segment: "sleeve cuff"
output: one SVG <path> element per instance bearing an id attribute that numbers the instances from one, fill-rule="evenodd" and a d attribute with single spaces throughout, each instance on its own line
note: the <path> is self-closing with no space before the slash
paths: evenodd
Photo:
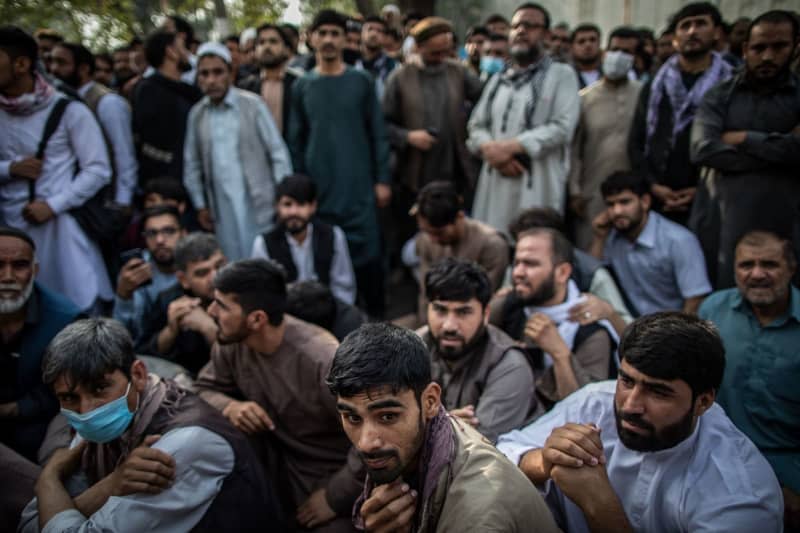
<path id="1" fill-rule="evenodd" d="M 68 509 L 57 514 L 42 528 L 41 533 L 60 533 L 67 530 L 74 529 L 86 522 L 87 518 L 76 509 Z"/>
<path id="2" fill-rule="evenodd" d="M 528 444 L 516 443 L 507 438 L 504 439 L 502 435 L 501 435 L 496 445 L 497 449 L 511 461 L 515 465 L 519 466 L 522 457 L 529 451 L 536 449 L 537 448 Z"/>
<path id="3" fill-rule="evenodd" d="M 0 180 L 10 179 L 10 167 L 12 163 L 11 159 L 6 161 L 0 161 Z"/>
<path id="4" fill-rule="evenodd" d="M 115 201 L 117 204 L 129 206 L 132 204 L 133 194 L 133 189 L 123 188 L 118 186 L 115 196 Z"/>
<path id="5" fill-rule="evenodd" d="M 69 203 L 68 195 L 61 193 L 63 194 L 58 194 L 49 198 L 45 199 L 46 203 L 49 205 L 53 212 L 59 215 L 63 213 L 72 207 Z"/>

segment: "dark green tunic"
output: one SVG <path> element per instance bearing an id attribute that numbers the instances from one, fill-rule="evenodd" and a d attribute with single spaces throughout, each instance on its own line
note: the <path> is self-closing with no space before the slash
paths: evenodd
<path id="1" fill-rule="evenodd" d="M 340 226 L 346 234 L 354 268 L 380 257 L 379 232 L 373 187 L 376 182 L 389 183 L 388 161 L 389 147 L 382 115 L 372 80 L 366 72 L 348 68 L 339 76 L 320 75 L 315 69 L 296 81 L 292 89 L 292 106 L 288 138 L 295 171 L 309 175 L 316 183 L 318 190 L 318 215 L 323 221 Z"/>

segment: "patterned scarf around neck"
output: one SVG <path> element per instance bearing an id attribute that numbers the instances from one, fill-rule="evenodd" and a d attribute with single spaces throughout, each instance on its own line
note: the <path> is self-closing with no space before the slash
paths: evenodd
<path id="1" fill-rule="evenodd" d="M 657 127 L 659 116 L 659 108 L 665 91 L 671 104 L 673 125 L 670 141 L 670 146 L 674 146 L 675 140 L 679 132 L 688 127 L 694 118 L 695 112 L 706 92 L 717 83 L 730 77 L 732 70 L 731 66 L 716 52 L 712 52 L 712 58 L 711 65 L 703 73 L 688 92 L 683 82 L 679 65 L 679 54 L 675 54 L 660 68 L 652 82 L 649 98 L 646 119 L 646 140 L 645 151 L 649 154 L 652 139 Z"/>
<path id="2" fill-rule="evenodd" d="M 421 485 L 417 508 L 417 517 L 425 519 L 427 506 L 438 486 L 440 476 L 451 464 L 455 451 L 454 429 L 450 421 L 450 417 L 442 405 L 438 413 L 428 424 L 425 436 L 419 456 L 419 478 Z M 363 492 L 356 501 L 353 508 L 352 521 L 356 528 L 363 531 L 365 527 L 360 512 L 362 505 L 369 497 L 375 486 L 370 477 L 367 476 Z M 452 471 L 450 471 L 448 482 L 452 481 Z M 428 519 L 435 518 L 428 515 Z M 415 531 L 419 528 L 415 527 Z"/>
<path id="3" fill-rule="evenodd" d="M 0 108 L 10 114 L 17 115 L 29 115 L 47 106 L 55 92 L 54 87 L 46 81 L 40 73 L 36 72 L 34 75 L 34 91 L 10 98 L 0 94 Z"/>

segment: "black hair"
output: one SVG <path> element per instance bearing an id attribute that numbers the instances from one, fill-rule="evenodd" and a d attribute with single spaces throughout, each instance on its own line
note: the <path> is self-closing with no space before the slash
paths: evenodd
<path id="1" fill-rule="evenodd" d="M 213 234 L 202 232 L 193 232 L 180 239 L 176 245 L 174 253 L 174 261 L 176 270 L 186 272 L 190 263 L 208 260 L 213 255 L 221 250 L 217 240 Z"/>
<path id="2" fill-rule="evenodd" d="M 346 33 L 361 33 L 362 28 L 362 24 L 358 21 L 353 19 L 348 19 L 346 23 Z"/>
<path id="3" fill-rule="evenodd" d="M 362 27 L 368 23 L 372 23 L 379 24 L 384 28 L 384 32 L 388 27 L 386 21 L 378 15 L 370 15 L 365 18 L 362 24 Z"/>
<path id="4" fill-rule="evenodd" d="M 485 271 L 481 266 L 474 262 L 452 257 L 447 257 L 435 263 L 425 276 L 425 294 L 429 301 L 454 301 L 465 302 L 475 298 L 480 302 L 482 308 L 486 307 L 492 295 L 491 284 Z"/>
<path id="5" fill-rule="evenodd" d="M 610 44 L 613 38 L 626 39 L 637 39 L 637 50 L 643 41 L 642 37 L 639 31 L 629 26 L 621 26 L 613 29 L 608 37 L 608 45 L 610 48 Z"/>
<path id="6" fill-rule="evenodd" d="M 681 20 L 690 17 L 702 16 L 707 15 L 711 17 L 714 26 L 721 26 L 722 22 L 722 17 L 718 9 L 712 4 L 708 2 L 696 2 L 685 5 L 672 16 L 670 24 L 676 29 Z"/>
<path id="7" fill-rule="evenodd" d="M 144 43 L 144 42 L 139 36 L 136 36 L 132 37 L 128 45 L 129 49 L 131 49 L 137 46 L 145 44 Z"/>
<path id="8" fill-rule="evenodd" d="M 156 69 L 160 68 L 164 62 L 166 55 L 166 49 L 175 43 L 176 33 L 163 30 L 159 30 L 148 36 L 145 43 L 145 56 L 149 65 Z"/>
<path id="9" fill-rule="evenodd" d="M 487 26 L 491 24 L 502 23 L 508 25 L 509 23 L 508 19 L 502 15 L 497 13 L 495 13 L 488 16 L 483 23 L 484 26 Z"/>
<path id="10" fill-rule="evenodd" d="M 317 199 L 317 192 L 315 182 L 309 177 L 302 174 L 293 174 L 284 178 L 275 188 L 275 197 L 276 203 L 283 196 L 287 196 L 302 204 L 311 203 Z"/>
<path id="11" fill-rule="evenodd" d="M 513 13 L 515 14 L 519 11 L 526 9 L 532 9 L 540 11 L 543 14 L 544 20 L 545 29 L 550 29 L 551 19 L 549 11 L 541 5 L 537 3 L 531 2 L 527 2 L 522 4 L 515 9 Z"/>
<path id="12" fill-rule="evenodd" d="M 410 11 L 404 16 L 402 20 L 403 26 L 407 25 L 409 21 L 414 20 L 420 21 L 426 17 L 419 12 L 414 11 Z"/>
<path id="13" fill-rule="evenodd" d="M 419 191 L 416 202 L 417 212 L 419 215 L 426 219 L 429 224 L 434 227 L 442 227 L 452 223 L 456 220 L 458 215 L 463 209 L 463 200 L 456 190 L 454 185 L 448 181 L 439 180 L 430 182 Z"/>
<path id="14" fill-rule="evenodd" d="M 16 26 L 6 25 L 0 27 L 0 50 L 3 50 L 9 57 L 12 63 L 19 57 L 27 57 L 30 62 L 30 73 L 34 72 L 36 66 L 38 54 L 38 45 L 35 39 L 28 33 Z"/>
<path id="15" fill-rule="evenodd" d="M 145 184 L 143 192 L 144 197 L 150 194 L 157 194 L 166 199 L 174 200 L 178 202 L 187 202 L 187 193 L 182 182 L 171 177 L 166 176 L 149 179 Z"/>
<path id="16" fill-rule="evenodd" d="M 782 232 L 775 230 L 758 228 L 748 231 L 741 235 L 736 241 L 735 250 L 744 243 L 744 245 L 760 247 L 768 240 L 773 240 L 780 244 L 782 250 L 782 254 L 792 272 L 797 266 L 797 260 L 791 240 L 791 235 L 787 235 L 786 231 Z"/>
<path id="17" fill-rule="evenodd" d="M 148 220 L 152 218 L 165 215 L 169 215 L 173 217 L 177 223 L 179 228 L 183 227 L 181 215 L 177 208 L 171 205 L 163 204 L 165 205 L 158 205 L 145 209 L 140 220 L 141 227 L 144 228 Z"/>
<path id="18" fill-rule="evenodd" d="M 792 39 L 793 43 L 797 41 L 800 30 L 800 22 L 797 16 L 790 12 L 785 10 L 771 10 L 760 15 L 753 20 L 750 24 L 747 31 L 747 40 L 750 39 L 752 30 L 755 26 L 762 23 L 779 24 L 787 23 L 791 25 L 792 29 Z"/>
<path id="19" fill-rule="evenodd" d="M 563 218 L 559 212 L 553 208 L 549 207 L 533 207 L 521 211 L 515 219 L 513 219 L 508 228 L 510 235 L 516 240 L 520 234 L 527 230 L 537 228 L 551 228 L 563 234 L 567 231 Z"/>
<path id="20" fill-rule="evenodd" d="M 184 18 L 180 16 L 176 15 L 171 15 L 167 17 L 174 23 L 176 33 L 184 33 L 186 36 L 185 41 L 186 47 L 190 46 L 191 43 L 195 42 L 195 37 L 194 30 L 191 24 Z"/>
<path id="21" fill-rule="evenodd" d="M 328 9 L 323 9 L 318 12 L 314 18 L 308 31 L 315 32 L 321 25 L 332 25 L 340 27 L 344 34 L 347 30 L 347 17 L 334 10 Z"/>
<path id="22" fill-rule="evenodd" d="M 227 265 L 218 272 L 214 280 L 214 287 L 222 293 L 234 295 L 246 315 L 258 309 L 264 311 L 268 316 L 268 320 L 271 325 L 277 326 L 282 323 L 286 305 L 287 294 L 285 269 L 275 261 L 264 259 L 247 259 L 234 262 Z"/>
<path id="23" fill-rule="evenodd" d="M 297 53 L 297 48 L 300 37 L 299 29 L 295 25 L 288 23 L 284 23 L 280 25 L 280 27 L 284 33 L 289 39 L 290 43 L 288 46 L 293 53 Z"/>
<path id="24" fill-rule="evenodd" d="M 490 42 L 496 42 L 501 41 L 508 42 L 509 38 L 505 35 L 496 33 L 491 33 L 488 38 Z"/>
<path id="25" fill-rule="evenodd" d="M 712 323 L 701 319 L 693 315 L 675 311 L 655 313 L 641 317 L 629 325 L 624 332 L 620 341 L 619 350 L 620 359 L 624 360 L 638 371 L 653 378 L 664 380 L 681 380 L 687 383 L 692 391 L 694 400 L 699 394 L 719 390 L 725 367 L 725 350 L 718 332 Z"/>
<path id="26" fill-rule="evenodd" d="M 36 247 L 35 243 L 32 237 L 27 233 L 20 229 L 8 226 L 4 226 L 0 225 L 0 237 L 12 237 L 17 238 L 24 241 L 29 244 L 35 252 Z"/>
<path id="27" fill-rule="evenodd" d="M 347 335 L 336 351 L 326 382 L 332 394 L 347 398 L 384 387 L 389 387 L 394 394 L 411 389 L 419 400 L 423 391 L 431 382 L 431 371 L 430 358 L 425 345 L 417 334 L 410 330 L 386 323 L 368 323 Z"/>
<path id="28" fill-rule="evenodd" d="M 272 30 L 278 33 L 279 36 L 287 48 L 292 48 L 292 43 L 289 37 L 285 31 L 282 27 L 275 24 L 269 23 L 265 23 L 256 28 L 256 40 L 262 31 Z"/>
<path id="29" fill-rule="evenodd" d="M 86 65 L 89 67 L 89 74 L 93 75 L 95 71 L 95 62 L 94 64 L 95 57 L 90 50 L 81 44 L 68 42 L 61 42 L 56 45 L 69 51 L 73 58 L 76 73 L 79 66 Z"/>
<path id="30" fill-rule="evenodd" d="M 489 39 L 490 34 L 489 30 L 484 26 L 480 25 L 478 26 L 473 26 L 468 29 L 465 36 L 465 41 L 466 41 L 477 35 L 481 35 Z"/>
<path id="31" fill-rule="evenodd" d="M 591 32 L 596 33 L 598 37 L 598 41 L 600 41 L 601 35 L 601 31 L 599 27 L 595 24 L 591 23 L 582 23 L 575 27 L 572 31 L 570 35 L 570 43 L 574 42 L 579 32 L 580 33 Z"/>
<path id="32" fill-rule="evenodd" d="M 389 27 L 386 31 L 386 35 L 393 40 L 398 42 L 402 40 L 402 35 L 398 29 L 393 27 Z"/>
<path id="33" fill-rule="evenodd" d="M 640 197 L 646 194 L 650 194 L 650 186 L 646 179 L 638 173 L 631 171 L 617 171 L 606 178 L 601 185 L 601 193 L 604 198 L 613 195 L 619 194 L 628 190 Z"/>
<path id="34" fill-rule="evenodd" d="M 99 60 L 103 61 L 107 63 L 113 68 L 113 59 L 111 55 L 107 52 L 99 52 L 93 55 L 95 55 L 95 65 L 97 60 Z"/>
<path id="35" fill-rule="evenodd" d="M 517 244 L 524 238 L 531 236 L 538 236 L 545 235 L 549 237 L 551 248 L 551 264 L 555 266 L 566 263 L 574 266 L 574 247 L 564 234 L 550 227 L 536 227 L 520 232 L 517 237 Z"/>
<path id="36" fill-rule="evenodd" d="M 237 46 L 238 48 L 240 37 L 236 34 L 231 34 L 227 36 L 222 40 L 222 44 L 226 44 L 229 42 L 234 42 Z"/>
<path id="37" fill-rule="evenodd" d="M 336 320 L 337 307 L 335 298 L 329 287 L 317 281 L 308 280 L 289 284 L 287 291 L 286 307 L 285 312 L 300 319 L 317 325 L 331 332 Z"/>

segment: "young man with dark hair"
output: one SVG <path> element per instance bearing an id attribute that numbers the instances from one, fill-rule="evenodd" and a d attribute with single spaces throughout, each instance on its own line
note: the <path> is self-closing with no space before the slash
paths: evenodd
<path id="1" fill-rule="evenodd" d="M 490 33 L 485 26 L 472 26 L 467 31 L 465 38 L 465 49 L 467 56 L 464 60 L 463 64 L 467 67 L 477 76 L 481 74 L 480 67 L 481 60 L 483 53 L 483 47 L 485 42 L 489 39 Z"/>
<path id="2" fill-rule="evenodd" d="M 69 298 L 80 308 L 89 312 L 98 312 L 102 306 L 113 298 L 113 292 L 100 249 L 71 214 L 71 210 L 81 207 L 111 181 L 111 169 L 102 131 L 92 113 L 82 102 L 74 101 L 56 89 L 36 70 L 37 46 L 35 39 L 17 26 L 1 26 L 0 31 L 0 132 L 0 220 L 28 234 L 36 244 L 40 268 L 38 281 L 48 288 Z M 54 109 L 63 105 L 63 113 L 42 153 L 38 153 L 45 126 Z"/>
<path id="3" fill-rule="evenodd" d="M 359 309 L 353 305 L 346 303 L 335 297 L 330 288 L 317 281 L 308 280 L 289 284 L 287 290 L 287 303 L 286 312 L 302 320 L 319 326 L 329 331 L 341 342 L 346 336 L 368 320 L 367 316 Z"/>
<path id="4" fill-rule="evenodd" d="M 228 49 L 219 43 L 207 42 L 198 48 L 197 80 L 206 97 L 192 107 L 187 120 L 184 150 L 184 184 L 196 210 L 199 223 L 204 230 L 215 233 L 225 255 L 232 261 L 249 257 L 253 242 L 257 235 L 272 229 L 274 222 L 275 185 L 292 172 L 290 154 L 264 102 L 256 95 L 233 86 L 232 60 Z"/>
<path id="5" fill-rule="evenodd" d="M 492 302 L 490 321 L 526 348 L 535 372 L 537 396 L 546 409 L 588 383 L 606 379 L 617 369 L 613 354 L 619 337 L 610 321 L 592 316 L 593 311 L 586 310 L 576 317 L 575 308 L 587 301 L 571 278 L 573 267 L 573 247 L 560 232 L 549 228 L 539 227 L 527 230 L 518 235 L 512 272 L 513 291 L 506 294 L 499 293 Z"/>
<path id="6" fill-rule="evenodd" d="M 567 398 L 550 413 L 525 428 L 501 436 L 497 447 L 541 489 L 563 531 L 722 531 L 738 533 L 781 530 L 782 504 L 779 485 L 767 462 L 749 440 L 714 402 L 725 368 L 725 351 L 718 333 L 711 324 L 690 315 L 670 311 L 640 318 L 627 329 L 620 344 L 621 365 L 618 379 L 590 385 Z"/>
<path id="7" fill-rule="evenodd" d="M 121 324 L 109 319 L 80 320 L 61 331 L 50 344 L 42 366 L 42 380 L 54 390 L 64 416 L 76 433 L 69 448 L 57 449 L 43 469 L 36 486 L 36 496 L 23 513 L 19 532 L 98 530 L 121 532 L 226 531 L 253 531 L 282 530 L 277 501 L 257 465 L 257 459 L 243 435 L 196 395 L 147 371 L 143 361 L 136 359 L 131 338 Z"/>
<path id="8" fill-rule="evenodd" d="M 344 232 L 337 226 L 331 226 L 314 218 L 317 207 L 316 185 L 309 177 L 299 174 L 294 174 L 285 178 L 275 189 L 277 225 L 274 229 L 255 238 L 252 248 L 251 257 L 275 260 L 283 266 L 287 274 L 287 282 L 318 280 L 330 288 L 336 298 L 347 304 L 354 304 L 356 295 L 356 283 Z"/>
<path id="9" fill-rule="evenodd" d="M 476 431 L 458 418 L 448 415 L 441 401 L 441 387 L 432 378 L 430 360 L 425 345 L 413 332 L 387 324 L 367 324 L 348 336 L 336 352 L 327 380 L 331 392 L 335 395 L 343 427 L 369 472 L 363 492 L 353 511 L 353 521 L 358 528 L 370 531 L 520 531 L 545 532 L 557 531 L 553 519 L 535 488 Z"/>
<path id="10" fill-rule="evenodd" d="M 496 13 L 488 16 L 483 23 L 483 26 L 491 33 L 499 34 L 508 37 L 511 25 L 507 18 L 502 15 Z"/>
<path id="11" fill-rule="evenodd" d="M 347 237 L 359 292 L 371 317 L 382 317 L 384 310 L 384 275 L 381 255 L 377 208 L 387 207 L 391 200 L 390 178 L 388 164 L 389 146 L 386 140 L 384 122 L 371 77 L 366 73 L 350 67 L 343 62 L 342 53 L 344 46 L 345 18 L 335 11 L 323 10 L 317 14 L 310 29 L 317 59 L 314 69 L 295 82 L 292 91 L 292 113 L 288 138 L 295 171 L 309 175 L 317 185 L 319 197 L 319 218 L 329 224 L 341 226 Z"/>
<path id="12" fill-rule="evenodd" d="M 660 68 L 675 52 L 674 40 L 675 29 L 671 26 L 669 26 L 663 30 L 656 43 L 655 64 L 656 68 Z"/>
<path id="13" fill-rule="evenodd" d="M 59 43 L 64 41 L 64 36 L 52 29 L 46 28 L 41 28 L 34 33 L 35 42 L 38 46 L 38 55 L 46 71 L 49 72 L 50 64 L 50 55 L 53 48 Z"/>
<path id="14" fill-rule="evenodd" d="M 386 32 L 388 27 L 385 21 L 378 16 L 373 15 L 365 18 L 361 28 L 361 38 L 360 57 L 355 64 L 355 68 L 362 68 L 371 74 L 375 82 L 376 93 L 380 101 L 383 97 L 384 91 L 387 80 L 392 71 L 398 66 L 398 62 L 386 54 L 383 48 Z"/>
<path id="15" fill-rule="evenodd" d="M 140 222 L 143 237 L 147 247 L 140 257 L 133 257 L 122 265 L 117 281 L 116 292 L 112 316 L 126 327 L 132 336 L 134 345 L 139 346 L 144 340 L 142 334 L 145 310 L 157 299 L 160 293 L 176 283 L 174 253 L 177 243 L 186 233 L 181 222 L 181 216 L 177 208 L 169 205 L 161 205 L 145 209 Z"/>
<path id="16" fill-rule="evenodd" d="M 566 203 L 566 182 L 568 170 L 568 152 L 578 120 L 580 108 L 576 75 L 571 66 L 555 62 L 543 50 L 550 26 L 549 13 L 539 4 L 526 3 L 516 9 L 512 18 L 510 40 L 511 61 L 503 73 L 490 79 L 470 117 L 467 146 L 471 152 L 484 160 L 477 186 L 472 212 L 475 218 L 503 231 L 519 211 L 532 205 L 552 207 L 562 212 Z"/>
<path id="17" fill-rule="evenodd" d="M 600 81 L 580 92 L 581 106 L 580 119 L 572 145 L 570 170 L 568 178 L 570 197 L 570 208 L 574 217 L 574 236 L 577 247 L 586 250 L 592 245 L 592 220 L 606 208 L 600 189 L 601 182 L 614 171 L 631 169 L 631 165 L 626 147 L 641 85 L 638 81 L 629 79 L 636 54 L 641 45 L 641 40 L 637 31 L 630 27 L 617 27 L 609 36 L 608 47 L 603 55 Z"/>
<path id="18" fill-rule="evenodd" d="M 483 45 L 482 55 L 480 65 L 481 80 L 485 82 L 493 75 L 503 71 L 510 57 L 510 44 L 507 36 L 493 33 L 488 38 Z"/>
<path id="19" fill-rule="evenodd" d="M 136 347 L 138 352 L 156 355 L 177 363 L 194 375 L 208 362 L 211 345 L 216 341 L 218 327 L 207 311 L 213 299 L 213 281 L 217 271 L 223 267 L 227 261 L 213 235 L 197 232 L 182 237 L 175 246 L 174 265 L 177 283 L 162 291 L 145 309 L 141 337 Z"/>
<path id="20" fill-rule="evenodd" d="M 188 84 L 193 85 L 196 81 L 197 56 L 193 55 L 200 43 L 195 36 L 194 27 L 184 18 L 177 15 L 169 15 L 164 20 L 161 26 L 160 30 L 173 33 L 184 43 L 187 53 L 186 59 L 187 63 L 181 75 L 181 80 Z M 156 68 L 151 62 L 151 67 Z"/>
<path id="21" fill-rule="evenodd" d="M 114 79 L 111 87 L 122 93 L 124 87 L 138 74 L 132 66 L 131 49 L 130 45 L 123 45 L 113 50 L 112 54 Z"/>
<path id="22" fill-rule="evenodd" d="M 797 261 L 790 242 L 771 232 L 755 230 L 747 233 L 738 241 L 734 263 L 736 287 L 713 293 L 701 304 L 698 315 L 716 324 L 726 348 L 726 366 L 717 400 L 736 426 L 752 440 L 772 466 L 783 488 L 785 510 L 785 531 L 793 531 L 800 526 L 800 436 L 796 430 L 800 423 L 797 412 L 792 409 L 793 400 L 800 378 L 800 363 L 797 356 L 797 340 L 800 336 L 800 290 L 791 284 L 791 279 L 797 268 Z"/>
<path id="23" fill-rule="evenodd" d="M 113 60 L 111 56 L 108 52 L 102 52 L 95 54 L 95 59 L 93 79 L 96 82 L 109 88 L 113 87 Z"/>
<path id="24" fill-rule="evenodd" d="M 283 269 L 277 263 L 262 259 L 251 259 L 232 263 L 218 273 L 214 281 L 214 299 L 208 311 L 219 326 L 218 341 L 213 347 L 210 362 L 200 374 L 196 383 L 200 396 L 220 411 L 237 427 L 252 437 L 270 479 L 284 480 L 283 503 L 287 516 L 294 518 L 292 526 L 328 532 L 350 531 L 351 508 L 360 490 L 357 465 L 348 459 L 349 442 L 338 423 L 334 400 L 327 390 L 324 380 L 329 370 L 338 343 L 332 335 L 319 327 L 302 321 L 284 313 L 286 304 L 286 284 Z"/>
<path id="25" fill-rule="evenodd" d="M 149 64 L 155 71 L 137 83 L 131 95 L 131 102 L 133 111 L 132 126 L 137 145 L 140 177 L 169 176 L 179 181 L 183 179 L 183 150 L 187 119 L 190 109 L 203 95 L 199 88 L 181 81 L 181 74 L 191 68 L 185 41 L 175 33 L 157 31 L 149 36 L 145 43 L 145 53 Z"/>
<path id="26" fill-rule="evenodd" d="M 433 380 L 442 388 L 442 403 L 452 416 L 456 416 L 475 428 L 492 443 L 499 435 L 516 428 L 543 411 L 534 392 L 534 376 L 528 361 L 509 336 L 497 327 L 488 323 L 491 286 L 484 270 L 475 263 L 455 258 L 445 258 L 434 265 L 425 275 L 425 292 L 428 297 L 427 325 L 417 331 L 430 353 Z"/>
<path id="27" fill-rule="evenodd" d="M 796 178 L 800 154 L 800 77 L 791 72 L 791 61 L 800 40 L 797 16 L 786 11 L 770 11 L 759 16 L 752 22 L 744 46 L 744 69 L 735 76 L 711 89 L 701 103 L 692 132 L 691 156 L 696 164 L 715 169 L 720 177 L 713 183 L 716 195 L 710 208 L 718 210 L 719 222 L 707 240 L 709 268 L 716 281 L 715 286 L 723 288 L 732 286 L 735 242 L 747 231 L 760 228 L 772 228 L 781 231 L 794 227 L 800 229 L 800 184 Z M 795 240 L 795 253 L 800 255 L 800 245 Z"/>
<path id="28" fill-rule="evenodd" d="M 690 130 L 696 111 L 708 89 L 731 76 L 731 66 L 712 49 L 720 31 L 721 17 L 717 7 L 707 2 L 685 4 L 671 19 L 670 26 L 675 28 L 675 45 L 677 53 L 664 63 L 652 79 L 641 90 L 629 137 L 628 150 L 632 167 L 649 182 L 656 210 L 672 220 L 685 225 L 695 196 L 700 170 L 690 159 Z"/>
<path id="29" fill-rule="evenodd" d="M 554 25 L 551 30 L 546 42 L 546 46 L 548 53 L 554 61 L 565 63 L 570 63 L 570 53 L 571 45 L 570 41 L 571 33 L 570 28 L 568 23 L 563 21 Z"/>
<path id="30" fill-rule="evenodd" d="M 688 313 L 695 313 L 702 300 L 711 290 L 698 238 L 684 227 L 651 210 L 650 186 L 644 178 L 633 172 L 615 172 L 602 183 L 600 190 L 608 208 L 593 220 L 594 233 L 591 254 L 612 266 L 622 287 L 632 305 L 632 311 L 638 316 L 666 310 L 682 310 Z"/>
<path id="31" fill-rule="evenodd" d="M 582 89 L 600 79 L 603 74 L 601 66 L 602 51 L 600 46 L 601 36 L 601 31 L 597 25 L 589 23 L 584 23 L 575 27 L 570 36 L 571 57 L 579 80 L 579 88 Z"/>
<path id="32" fill-rule="evenodd" d="M 126 100 L 106 87 L 94 81 L 95 57 L 87 48 L 79 44 L 63 42 L 55 46 L 51 53 L 51 74 L 59 79 L 77 92 L 94 114 L 103 130 L 104 137 L 112 162 L 115 189 L 114 200 L 121 205 L 131 207 L 138 178 L 138 165 L 135 154 L 131 125 L 131 108 Z"/>

